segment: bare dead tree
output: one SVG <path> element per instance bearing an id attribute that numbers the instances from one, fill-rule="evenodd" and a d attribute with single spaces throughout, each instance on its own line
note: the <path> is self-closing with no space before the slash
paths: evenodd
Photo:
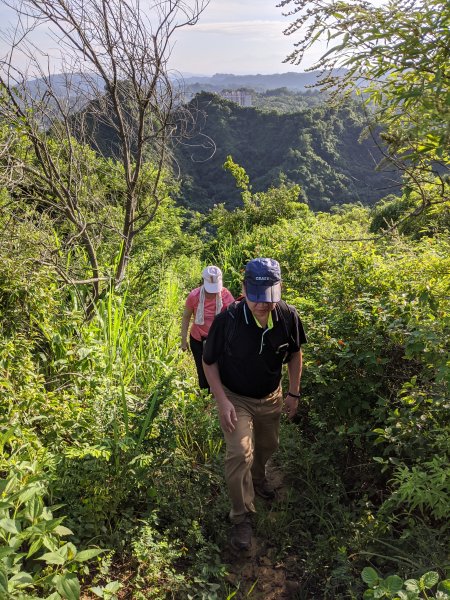
<path id="1" fill-rule="evenodd" d="M 21 193 L 66 225 L 66 247 L 80 245 L 85 251 L 90 273 L 65 273 L 65 281 L 90 283 L 92 303 L 98 299 L 105 278 L 117 284 L 123 280 L 135 237 L 152 221 L 161 203 L 160 190 L 170 155 L 170 140 L 184 134 L 179 123 L 191 123 L 188 114 L 182 119 L 168 65 L 175 33 L 181 27 L 195 25 L 210 0 L 5 0 L 16 15 L 15 27 L 2 35 L 8 39 L 10 51 L 0 62 L 0 121 L 8 129 L 8 149 L 0 152 L 1 182 L 14 194 Z M 120 184 L 114 192 L 121 207 L 121 219 L 107 219 L 108 204 L 99 189 L 98 164 L 95 158 L 101 155 L 96 131 L 104 126 L 115 140 L 109 151 L 117 159 Z M 104 230 L 115 233 L 116 247 L 113 269 L 108 273 L 102 272 L 98 252 Z M 35 34 L 44 26 L 57 48 L 56 53 L 40 49 Z M 174 122 L 174 107 L 178 112 L 178 126 Z M 65 267 L 59 263 L 57 268 L 62 274 Z"/>

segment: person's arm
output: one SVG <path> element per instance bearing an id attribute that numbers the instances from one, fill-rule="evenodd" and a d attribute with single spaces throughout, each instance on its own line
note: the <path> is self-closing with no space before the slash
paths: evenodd
<path id="1" fill-rule="evenodd" d="M 193 314 L 193 310 L 185 305 L 184 311 L 182 316 L 181 335 L 181 349 L 185 352 L 187 349 L 187 339 L 189 324 Z"/>
<path id="2" fill-rule="evenodd" d="M 219 417 L 221 427 L 224 432 L 231 432 L 234 430 L 237 419 L 234 406 L 229 400 L 226 395 L 221 380 L 218 365 L 218 363 L 206 364 L 203 360 L 203 369 L 211 391 L 216 401 Z"/>
<path id="3" fill-rule="evenodd" d="M 291 420 L 297 413 L 299 398 L 294 397 L 300 395 L 300 384 L 302 369 L 302 353 L 301 349 L 297 352 L 293 353 L 290 360 L 288 363 L 289 388 L 288 392 L 285 396 L 285 412 Z M 290 391 L 295 396 L 288 395 Z"/>

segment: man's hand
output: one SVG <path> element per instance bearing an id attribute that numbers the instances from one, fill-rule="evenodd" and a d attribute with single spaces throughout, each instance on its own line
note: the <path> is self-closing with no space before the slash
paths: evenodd
<path id="1" fill-rule="evenodd" d="M 293 397 L 288 394 L 288 395 L 285 396 L 284 401 L 284 406 L 283 411 L 288 417 L 291 421 L 294 418 L 297 412 L 298 406 L 298 399 Z"/>
<path id="2" fill-rule="evenodd" d="M 230 433 L 234 431 L 237 418 L 234 406 L 227 397 L 223 388 L 217 363 L 208 364 L 203 361 L 203 368 L 212 393 L 216 401 L 217 408 L 219 415 L 219 422 L 224 433 Z"/>
<path id="3" fill-rule="evenodd" d="M 188 350 L 188 347 L 187 342 L 182 342 L 180 346 L 181 350 L 184 352 Z"/>
<path id="4" fill-rule="evenodd" d="M 217 402 L 217 406 L 219 415 L 219 419 L 222 430 L 225 432 L 231 433 L 235 428 L 235 423 L 237 422 L 237 418 L 234 406 L 228 399 L 224 399 Z"/>

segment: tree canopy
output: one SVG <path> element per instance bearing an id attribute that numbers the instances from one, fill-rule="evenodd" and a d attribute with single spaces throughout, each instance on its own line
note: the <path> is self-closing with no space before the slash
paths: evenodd
<path id="1" fill-rule="evenodd" d="M 395 172 L 379 172 L 375 169 L 377 161 L 383 158 L 380 150 L 372 139 L 359 140 L 363 124 L 363 114 L 356 103 L 349 101 L 337 110 L 324 104 L 291 112 L 264 111 L 251 107 L 240 107 L 213 94 L 201 93 L 193 101 L 193 105 L 206 115 L 204 119 L 198 122 L 198 134 L 190 139 L 188 144 L 180 144 L 175 150 L 182 174 L 182 201 L 191 208 L 204 211 L 215 203 L 224 202 L 227 207 L 241 206 L 241 197 L 233 182 L 222 168 L 228 154 L 248 171 L 254 192 L 260 192 L 283 181 L 301 186 L 300 198 L 316 210 L 328 210 L 332 205 L 360 201 L 365 204 L 372 204 L 387 194 L 387 190 L 397 192 L 400 186 L 400 175 Z M 214 140 L 214 149 L 209 143 Z"/>
<path id="2" fill-rule="evenodd" d="M 306 53 L 320 40 L 327 40 L 328 49 L 312 68 L 322 70 L 323 75 L 318 85 L 345 94 L 355 91 L 362 94 L 370 107 L 374 120 L 385 127 L 384 138 L 388 144 L 387 158 L 403 168 L 406 186 L 420 191 L 422 208 L 448 200 L 448 174 L 450 153 L 450 5 L 444 0 L 391 0 L 381 6 L 376 6 L 364 0 L 332 2 L 328 0 L 281 0 L 279 7 L 291 9 L 287 14 L 294 18 L 284 33 L 300 37 L 286 61 L 300 65 Z M 434 187 L 426 186 L 434 181 Z"/>

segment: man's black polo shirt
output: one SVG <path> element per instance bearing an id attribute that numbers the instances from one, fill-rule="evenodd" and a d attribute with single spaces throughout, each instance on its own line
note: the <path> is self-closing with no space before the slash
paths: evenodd
<path id="1" fill-rule="evenodd" d="M 280 384 L 283 360 L 287 351 L 291 353 L 298 352 L 302 344 L 307 342 L 303 327 L 295 307 L 289 306 L 290 320 L 285 325 L 282 320 L 284 318 L 278 305 L 272 312 L 273 328 L 265 329 L 258 326 L 246 302 L 242 300 L 236 308 L 236 322 L 231 340 L 227 340 L 227 328 L 232 317 L 225 311 L 216 316 L 209 331 L 203 352 L 203 359 L 206 364 L 218 363 L 221 381 L 226 387 L 235 393 L 255 398 L 261 398 L 276 390 Z"/>

